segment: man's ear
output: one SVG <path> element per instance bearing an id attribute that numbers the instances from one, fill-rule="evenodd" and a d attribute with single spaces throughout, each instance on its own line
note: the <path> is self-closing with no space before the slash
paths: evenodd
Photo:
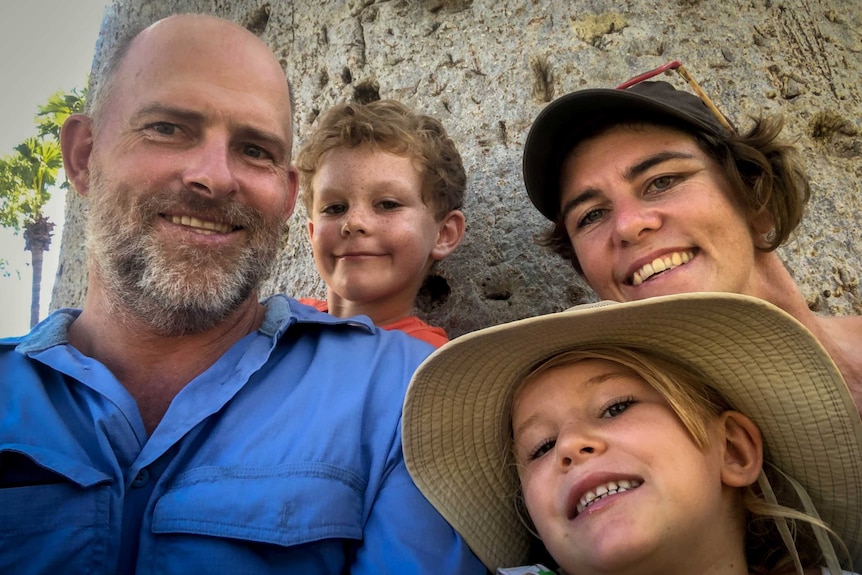
<path id="1" fill-rule="evenodd" d="M 466 223 L 464 214 L 459 210 L 451 210 L 438 224 L 438 234 L 436 243 L 430 254 L 432 259 L 436 261 L 442 260 L 453 252 L 461 242 L 465 231 Z"/>
<path id="2" fill-rule="evenodd" d="M 89 164 L 93 149 L 93 132 L 91 119 L 87 116 L 82 114 L 73 114 L 67 118 L 62 127 L 60 138 L 65 175 L 72 184 L 77 193 L 83 196 L 88 196 L 90 185 L 90 171 Z"/>
<path id="3" fill-rule="evenodd" d="M 723 485 L 734 487 L 743 487 L 753 484 L 759 475 L 763 465 L 763 440 L 759 428 L 751 419 L 741 413 L 734 411 L 726 411 L 720 417 L 719 424 L 723 433 L 723 455 L 721 477 Z"/>

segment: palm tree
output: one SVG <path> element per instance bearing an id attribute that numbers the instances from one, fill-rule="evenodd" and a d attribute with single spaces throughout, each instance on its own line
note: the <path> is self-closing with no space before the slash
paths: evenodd
<path id="1" fill-rule="evenodd" d="M 68 92 L 59 91 L 52 95 L 44 105 L 38 108 L 36 119 L 40 137 L 52 136 L 58 142 L 60 138 L 60 131 L 63 124 L 70 115 L 84 112 L 87 88 L 80 90 L 74 88 Z"/>
<path id="2" fill-rule="evenodd" d="M 30 251 L 33 274 L 31 293 L 31 327 L 39 321 L 42 267 L 44 252 L 49 250 L 54 226 L 41 212 L 50 198 L 50 188 L 55 185 L 62 160 L 59 143 L 61 127 L 70 114 L 84 112 L 87 89 L 73 89 L 68 92 L 59 91 L 52 95 L 45 104 L 39 107 L 36 119 L 38 137 L 29 138 L 15 148 L 15 153 L 0 160 L 0 226 L 10 228 L 17 233 L 23 229 L 26 251 Z M 0 263 L 0 274 L 10 275 L 4 259 Z M 68 188 L 68 181 L 64 178 L 61 188 Z"/>
<path id="3" fill-rule="evenodd" d="M 0 225 L 14 229 L 17 234 L 22 228 L 25 241 L 25 250 L 30 251 L 33 273 L 31 305 L 31 328 L 39 321 L 41 280 L 44 251 L 50 248 L 53 225 L 43 214 L 42 210 L 50 198 L 50 188 L 55 184 L 62 161 L 59 142 L 55 140 L 31 137 L 15 148 L 15 154 L 0 159 Z"/>

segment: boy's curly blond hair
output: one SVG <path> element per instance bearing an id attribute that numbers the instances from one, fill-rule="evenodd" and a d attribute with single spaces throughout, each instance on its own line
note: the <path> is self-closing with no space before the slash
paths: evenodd
<path id="1" fill-rule="evenodd" d="M 350 102 L 334 106 L 318 118 L 316 128 L 299 152 L 296 162 L 302 194 L 302 202 L 310 215 L 313 199 L 312 180 L 327 152 L 338 147 L 351 148 L 367 144 L 375 149 L 401 156 L 411 157 L 417 164 L 423 182 L 422 201 L 431 209 L 439 222 L 450 211 L 462 208 L 466 186 L 466 176 L 461 157 L 455 145 L 440 122 L 432 117 L 414 112 L 397 100 L 378 100 L 367 103 Z"/>

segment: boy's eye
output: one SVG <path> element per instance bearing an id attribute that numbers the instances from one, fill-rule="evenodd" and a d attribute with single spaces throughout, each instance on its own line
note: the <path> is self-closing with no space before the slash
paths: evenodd
<path id="1" fill-rule="evenodd" d="M 324 207 L 321 211 L 323 214 L 334 215 L 342 214 L 346 212 L 346 206 L 342 204 L 335 204 Z"/>
<path id="2" fill-rule="evenodd" d="M 401 204 L 393 200 L 384 200 L 379 203 L 380 207 L 385 210 L 392 210 L 398 208 Z"/>

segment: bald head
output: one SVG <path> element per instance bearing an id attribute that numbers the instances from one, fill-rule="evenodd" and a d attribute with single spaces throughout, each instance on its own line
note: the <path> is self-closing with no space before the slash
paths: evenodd
<path id="1" fill-rule="evenodd" d="M 263 90 L 260 97 L 269 97 L 273 103 L 280 103 L 287 115 L 283 119 L 289 134 L 292 130 L 293 99 L 289 84 L 279 63 L 268 46 L 250 31 L 228 20 L 204 14 L 179 14 L 162 19 L 117 44 L 107 61 L 99 82 L 91 92 L 88 101 L 88 112 L 97 131 L 110 113 L 114 101 L 143 83 L 165 81 L 165 64 L 170 64 L 174 74 L 210 75 L 213 81 L 231 82 L 239 86 L 248 81 Z"/>

